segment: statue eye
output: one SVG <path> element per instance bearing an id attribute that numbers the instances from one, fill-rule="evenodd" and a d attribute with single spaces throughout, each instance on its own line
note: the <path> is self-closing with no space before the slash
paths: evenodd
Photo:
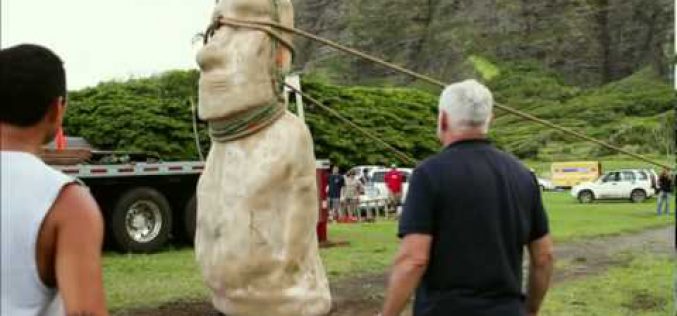
<path id="1" fill-rule="evenodd" d="M 270 8 L 267 6 L 262 5 L 256 1 L 246 0 L 248 1 L 238 1 L 232 5 L 232 9 L 238 18 L 259 17 L 264 16 L 268 16 Z"/>

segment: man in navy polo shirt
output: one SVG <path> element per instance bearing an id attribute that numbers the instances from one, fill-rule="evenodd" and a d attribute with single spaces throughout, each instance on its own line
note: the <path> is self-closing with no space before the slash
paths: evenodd
<path id="1" fill-rule="evenodd" d="M 547 216 L 542 204 L 539 187 L 532 173 L 515 158 L 496 149 L 487 139 L 488 128 L 492 118 L 493 98 L 489 90 L 474 79 L 448 86 L 439 99 L 438 137 L 446 149 L 422 162 L 414 171 L 399 226 L 401 245 L 393 267 L 383 311 L 384 316 L 400 315 L 415 288 L 414 316 L 479 315 L 514 316 L 537 315 L 549 285 L 553 264 L 553 246 L 549 232 Z M 530 258 L 528 285 L 525 296 L 522 290 L 522 269 L 523 249 L 526 245 Z"/>

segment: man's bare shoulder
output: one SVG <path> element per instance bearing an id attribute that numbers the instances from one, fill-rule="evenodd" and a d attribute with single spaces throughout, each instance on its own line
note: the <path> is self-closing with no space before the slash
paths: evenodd
<path id="1" fill-rule="evenodd" d="M 102 215 L 96 202 L 87 188 L 78 184 L 74 183 L 66 186 L 62 189 L 52 208 L 50 215 L 55 222 L 63 225 L 67 223 L 75 225 L 83 224 L 88 225 L 103 223 Z"/>

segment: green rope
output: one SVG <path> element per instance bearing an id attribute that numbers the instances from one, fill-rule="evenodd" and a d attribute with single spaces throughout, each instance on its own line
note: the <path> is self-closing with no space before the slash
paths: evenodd
<path id="1" fill-rule="evenodd" d="M 214 121 L 209 121 L 209 131 L 211 139 L 218 142 L 226 142 L 242 138 L 250 135 L 266 127 L 274 122 L 286 112 L 286 107 L 281 103 L 276 100 L 267 105 L 262 106 L 241 112 L 223 119 Z"/>

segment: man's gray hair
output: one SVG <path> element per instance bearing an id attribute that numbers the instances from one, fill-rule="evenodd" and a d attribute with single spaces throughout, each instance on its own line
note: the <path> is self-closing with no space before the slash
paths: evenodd
<path id="1" fill-rule="evenodd" d="M 494 103 L 492 94 L 488 88 L 475 80 L 467 80 L 462 82 L 457 83 L 447 86 L 440 96 L 439 105 L 439 113 L 446 112 L 448 121 L 451 129 L 456 130 L 481 129 L 484 133 L 488 132 L 489 125 L 491 118 Z"/>

